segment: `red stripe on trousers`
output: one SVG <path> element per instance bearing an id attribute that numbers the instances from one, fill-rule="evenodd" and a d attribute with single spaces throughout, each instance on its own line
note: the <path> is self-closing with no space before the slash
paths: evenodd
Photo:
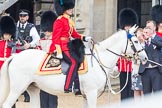
<path id="1" fill-rule="evenodd" d="M 70 59 L 72 64 L 71 65 L 69 71 L 67 75 L 65 86 L 65 89 L 69 89 L 69 85 L 71 81 L 71 78 L 73 74 L 76 64 L 75 58 L 74 60 L 72 57 L 71 57 L 69 52 L 68 51 L 64 51 L 64 52 L 69 59 Z"/>

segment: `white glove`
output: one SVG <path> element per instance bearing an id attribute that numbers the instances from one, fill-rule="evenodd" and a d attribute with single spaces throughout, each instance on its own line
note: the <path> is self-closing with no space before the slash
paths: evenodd
<path id="1" fill-rule="evenodd" d="M 129 34 L 134 35 L 134 34 L 139 26 L 137 26 L 136 24 L 133 26 L 128 30 Z"/>
<path id="2" fill-rule="evenodd" d="M 83 40 L 83 41 L 88 42 L 92 40 L 92 37 L 88 36 L 85 36 Z"/>

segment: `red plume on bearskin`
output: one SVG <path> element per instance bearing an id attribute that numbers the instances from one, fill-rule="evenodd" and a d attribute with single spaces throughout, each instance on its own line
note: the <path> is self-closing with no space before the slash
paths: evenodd
<path id="1" fill-rule="evenodd" d="M 152 7 L 150 12 L 150 16 L 152 20 L 154 20 L 157 24 L 162 23 L 162 5 L 156 5 Z"/>
<path id="2" fill-rule="evenodd" d="M 40 28 L 42 32 L 46 32 L 47 31 L 52 32 L 53 28 L 53 24 L 56 19 L 57 19 L 57 16 L 54 12 L 50 11 L 46 11 L 42 14 L 40 24 Z"/>
<path id="3" fill-rule="evenodd" d="M 133 26 L 134 24 L 138 24 L 138 15 L 137 14 L 133 9 L 129 8 L 126 8 L 122 9 L 119 13 L 119 25 L 122 30 L 125 26 Z"/>
<path id="4" fill-rule="evenodd" d="M 15 37 L 16 29 L 16 25 L 14 19 L 10 16 L 3 16 L 0 20 L 0 28 L 1 36 L 5 33 L 11 34 L 13 36 L 10 38 L 14 38 Z"/>

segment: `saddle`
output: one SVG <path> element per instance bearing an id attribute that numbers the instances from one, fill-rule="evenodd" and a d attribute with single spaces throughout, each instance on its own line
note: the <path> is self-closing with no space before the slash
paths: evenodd
<path id="1" fill-rule="evenodd" d="M 46 75 L 55 74 L 59 74 L 64 73 L 62 74 L 67 75 L 67 72 L 69 68 L 69 64 L 64 61 L 63 59 L 55 58 L 53 56 L 46 54 L 44 57 L 44 58 L 40 64 L 36 73 L 40 75 Z M 82 74 L 87 72 L 88 68 L 86 58 L 85 58 L 83 62 L 81 64 L 78 70 L 79 74 Z"/>
<path id="2" fill-rule="evenodd" d="M 64 59 L 57 58 L 53 56 L 50 54 L 46 54 L 42 60 L 42 61 L 39 66 L 37 73 L 37 74 L 41 75 L 56 74 L 60 74 L 62 73 L 66 75 L 67 73 L 68 68 L 69 70 L 69 64 L 64 61 Z M 87 62 L 85 57 L 84 56 L 85 52 L 84 49 L 85 47 L 83 43 L 80 39 L 76 39 L 74 40 L 69 42 L 68 46 L 71 54 L 74 58 L 80 65 L 78 72 L 80 73 L 84 73 L 87 72 L 88 68 L 87 67 Z"/>

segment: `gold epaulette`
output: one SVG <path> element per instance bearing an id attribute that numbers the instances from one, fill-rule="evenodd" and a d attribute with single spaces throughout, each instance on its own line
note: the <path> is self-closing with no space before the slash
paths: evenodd
<path id="1" fill-rule="evenodd" d="M 74 21 L 71 19 L 69 19 L 69 23 L 71 27 L 74 27 L 75 25 Z"/>
<path id="2" fill-rule="evenodd" d="M 57 18 L 58 19 L 60 19 L 64 16 L 62 15 Z"/>

